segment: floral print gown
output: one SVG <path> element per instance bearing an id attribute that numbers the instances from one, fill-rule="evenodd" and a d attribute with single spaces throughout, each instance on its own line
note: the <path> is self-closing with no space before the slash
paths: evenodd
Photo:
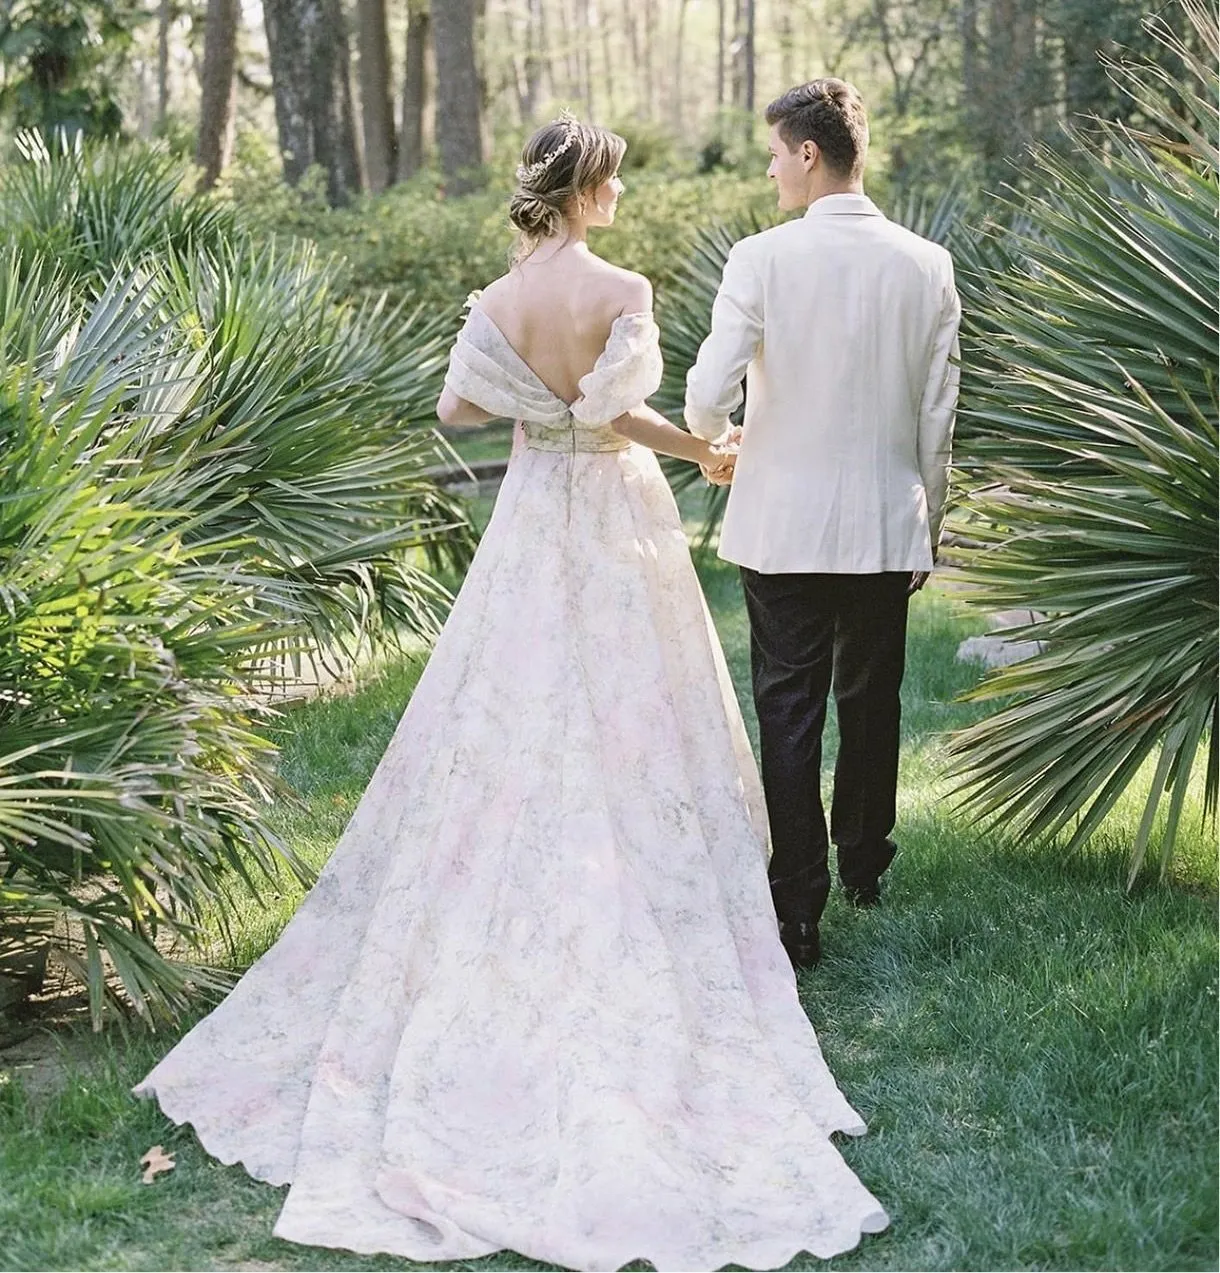
<path id="1" fill-rule="evenodd" d="M 652 452 L 625 440 L 606 424 L 656 390 L 662 365 L 652 316 L 624 315 L 571 407 L 549 392 L 476 305 L 452 353 L 447 382 L 465 399 L 518 422 L 513 455 L 492 517 L 451 614 L 396 732 L 328 865 L 277 943 L 138 1086 L 175 1122 L 190 1122 L 211 1155 L 289 1189 L 274 1232 L 291 1241 L 427 1261 L 469 1259 L 505 1249 L 571 1268 L 605 1270 L 642 1258 L 663 1269 L 778 1268 L 802 1251 L 829 1258 L 888 1224 L 884 1210 L 841 1159 L 830 1134 L 866 1130 L 827 1070 L 779 939 L 767 884 L 765 815 L 756 767 L 671 493 Z"/>

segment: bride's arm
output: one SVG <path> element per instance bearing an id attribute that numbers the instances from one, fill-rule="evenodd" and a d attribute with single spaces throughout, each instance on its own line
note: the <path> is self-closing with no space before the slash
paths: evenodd
<path id="1" fill-rule="evenodd" d="M 714 451 L 711 443 L 675 426 L 659 413 L 644 403 L 613 420 L 612 426 L 617 433 L 656 452 L 686 460 L 713 469 L 723 463 L 726 457 Z"/>
<path id="2" fill-rule="evenodd" d="M 458 395 L 446 385 L 437 403 L 436 411 L 439 421 L 447 427 L 466 428 L 478 426 L 499 418 Z"/>

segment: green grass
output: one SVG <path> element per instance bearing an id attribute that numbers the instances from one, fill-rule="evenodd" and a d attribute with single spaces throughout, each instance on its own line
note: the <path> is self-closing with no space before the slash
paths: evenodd
<path id="1" fill-rule="evenodd" d="M 935 590 L 914 602 L 904 709 L 905 743 L 896 859 L 883 908 L 858 914 L 833 897 L 824 924 L 824 964 L 801 980 L 802 997 L 839 1083 L 870 1124 L 868 1136 L 842 1145 L 845 1157 L 892 1213 L 892 1227 L 828 1264 L 835 1269 L 1214 1269 L 1217 1265 L 1217 962 L 1214 841 L 1201 823 L 1198 801 L 1169 883 L 1123 892 L 1126 847 L 1139 816 L 1135 792 L 1089 851 L 1071 858 L 967 827 L 944 794 L 942 734 L 979 710 L 952 701 L 978 674 L 953 658 L 957 643 L 984 627 L 949 591 Z M 34 1091 L 0 1073 L 0 1266 L 11 1269 L 405 1269 L 410 1263 L 293 1246 L 269 1236 L 283 1193 L 209 1160 L 193 1137 L 126 1092 L 171 1040 L 112 1033 L 70 1041 L 74 1058 L 58 1088 Z M 357 801 L 423 665 L 419 657 L 390 664 L 356 694 L 293 708 L 282 723 L 285 773 L 302 796 L 301 807 L 279 811 L 280 830 L 314 861 L 323 859 Z M 699 568 L 752 731 L 748 681 L 748 632 L 734 571 L 709 558 Z M 298 898 L 290 888 L 263 907 L 244 904 L 241 956 L 251 958 L 273 940 Z M 178 1168 L 149 1188 L 139 1184 L 138 1158 L 155 1142 L 178 1153 Z M 503 1256 L 444 1267 L 531 1268 L 524 1258 Z"/>
<path id="2" fill-rule="evenodd" d="M 512 447 L 513 424 L 502 421 L 494 421 L 486 425 L 471 429 L 460 429 L 442 430 L 443 434 L 464 461 L 470 465 L 479 461 L 507 459 Z"/>

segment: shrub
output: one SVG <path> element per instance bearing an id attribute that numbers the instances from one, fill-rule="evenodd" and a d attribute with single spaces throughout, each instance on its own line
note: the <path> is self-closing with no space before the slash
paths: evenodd
<path id="1" fill-rule="evenodd" d="M 202 372 L 190 353 L 151 339 L 137 283 L 120 280 L 91 306 L 78 308 L 61 274 L 26 266 L 9 250 L 0 261 L 0 437 L 7 462 L 0 469 L 0 967 L 47 943 L 64 967 L 88 986 L 95 1023 L 114 980 L 142 1016 L 184 1009 L 191 989 L 215 982 L 206 970 L 170 962 L 157 947 L 157 937 L 192 939 L 213 907 L 223 907 L 225 874 L 274 877 L 284 865 L 304 874 L 266 832 L 259 807 L 274 785 L 271 748 L 255 732 L 257 671 L 269 648 L 301 633 L 283 618 L 296 603 L 285 585 L 237 563 L 250 545 L 199 518 L 200 486 L 178 456 L 150 457 L 146 438 L 162 429 L 166 395 L 197 388 Z"/>
<path id="2" fill-rule="evenodd" d="M 361 198 L 343 209 L 329 209 L 310 187 L 292 190 L 276 180 L 268 157 L 250 153 L 233 178 L 232 191 L 239 213 L 257 232 L 311 238 L 323 254 L 334 254 L 341 262 L 341 288 L 351 296 L 387 293 L 393 299 L 405 297 L 456 327 L 466 295 L 507 271 L 515 236 L 507 220 L 508 188 L 503 180 L 481 193 L 446 199 L 434 173 L 425 173 L 378 196 Z M 695 175 L 651 168 L 624 171 L 627 188 L 616 228 L 594 234 L 593 248 L 608 260 L 643 273 L 658 283 L 684 254 L 692 231 L 747 208 L 762 213 L 774 204 L 774 195 L 763 177 L 761 161 L 757 175 Z"/>
<path id="3" fill-rule="evenodd" d="M 1205 53 L 1197 57 L 1158 20 L 1148 27 L 1189 68 L 1189 80 L 1176 85 L 1157 65 L 1114 67 L 1116 81 L 1136 99 L 1147 122 L 1142 130 L 1106 123 L 1074 136 L 1078 151 L 1072 163 L 1046 150 L 1034 157 L 1040 193 L 1012 201 L 1014 229 L 983 228 L 962 278 L 967 317 L 958 466 L 969 487 L 970 536 L 985 543 L 964 560 L 979 605 L 1028 608 L 1043 616 L 1017 635 L 1046 643 L 1043 653 L 989 675 L 974 697 L 1005 704 L 955 741 L 958 772 L 975 814 L 1041 838 L 1070 829 L 1069 846 L 1085 842 L 1147 761 L 1156 758 L 1151 788 L 1131 856 L 1130 883 L 1141 867 L 1163 797 L 1169 797 L 1160 860 L 1167 867 L 1196 756 L 1207 745 L 1205 806 L 1214 814 L 1217 779 L 1217 394 L 1217 91 L 1215 14 L 1194 0 L 1183 4 Z"/>
<path id="4" fill-rule="evenodd" d="M 148 448 L 191 468 L 204 493 L 204 517 L 223 516 L 225 527 L 256 544 L 262 568 L 290 581 L 321 642 L 359 643 L 378 619 L 391 619 L 427 636 L 435 631 L 445 594 L 414 564 L 414 549 L 425 548 L 434 563 L 467 559 L 472 543 L 463 507 L 431 482 L 426 471 L 450 453 L 432 426 L 452 323 L 374 300 L 347 303 L 337 294 L 337 266 L 319 263 L 313 248 L 286 241 L 271 249 L 241 226 L 231 205 L 186 191 L 189 169 L 157 147 L 63 144 L 48 149 L 35 134 L 24 137 L 21 162 L 0 169 L 0 223 L 16 249 L 12 269 L 32 269 L 40 259 L 59 262 L 61 285 L 84 303 L 119 272 L 140 276 L 150 340 L 184 341 L 192 347 L 202 373 L 190 395 L 168 389 L 160 425 L 145 439 Z"/>
<path id="5" fill-rule="evenodd" d="M 10 245 L 0 256 L 0 586 L 0 969 L 50 940 L 62 964 L 88 985 L 96 1021 L 106 998 L 125 998 L 142 1016 L 179 1011 L 210 974 L 168 961 L 159 944 L 196 940 L 207 917 L 226 914 L 225 884 L 235 870 L 253 882 L 293 868 L 266 828 L 266 795 L 275 789 L 274 752 L 255 727 L 273 656 L 310 648 L 347 660 L 368 640 L 435 632 L 449 596 L 424 567 L 465 562 L 473 540 L 463 507 L 434 484 L 429 470 L 451 454 L 430 425 L 445 358 L 446 324 L 384 303 L 343 303 L 311 246 L 257 243 L 222 204 L 182 193 L 186 172 L 155 149 L 78 146 L 49 149 L 28 138 L 22 162 L 0 171 L 0 216 Z"/>

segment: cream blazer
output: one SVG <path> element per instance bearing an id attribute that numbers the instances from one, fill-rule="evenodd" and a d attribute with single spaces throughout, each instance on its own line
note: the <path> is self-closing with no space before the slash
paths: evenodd
<path id="1" fill-rule="evenodd" d="M 692 433 L 712 440 L 722 438 L 746 384 L 744 430 L 720 538 L 720 557 L 763 573 L 930 571 L 943 522 L 958 385 L 957 346 L 960 309 L 949 252 L 890 221 L 864 195 L 836 194 L 817 199 L 804 216 L 738 242 L 729 255 L 713 310 L 711 330 L 687 379 L 685 419 Z"/>

